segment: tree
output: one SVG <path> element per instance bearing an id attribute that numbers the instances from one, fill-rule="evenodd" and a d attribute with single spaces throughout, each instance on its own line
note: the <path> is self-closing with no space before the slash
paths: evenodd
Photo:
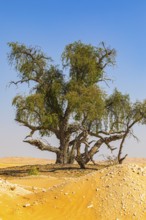
<path id="1" fill-rule="evenodd" d="M 52 59 L 44 54 L 38 47 L 27 47 L 23 44 L 13 43 L 9 43 L 11 50 L 9 57 L 10 63 L 14 65 L 19 75 L 19 80 L 10 82 L 16 85 L 19 84 L 28 83 L 30 90 L 29 95 L 25 96 L 19 95 L 14 98 L 13 103 L 16 109 L 16 116 L 15 120 L 20 124 L 30 129 L 30 132 L 24 141 L 36 147 L 41 150 L 45 150 L 50 151 L 56 154 L 56 163 L 71 163 L 76 158 L 82 168 L 79 158 L 81 143 L 85 144 L 87 149 L 87 135 L 95 121 L 101 121 L 101 119 L 104 115 L 105 101 L 106 94 L 99 86 L 99 81 L 106 81 L 105 72 L 107 66 L 114 65 L 115 61 L 115 50 L 106 47 L 103 42 L 98 48 L 91 45 L 84 44 L 80 41 L 67 45 L 62 55 L 62 69 L 52 63 Z M 59 147 L 52 146 L 47 142 L 42 141 L 40 137 L 50 137 L 53 133 L 59 141 Z M 33 136 L 37 131 L 39 134 L 39 139 L 34 139 Z M 109 143 L 111 139 L 105 140 L 101 137 L 101 142 L 105 142 Z M 64 69 L 68 74 L 68 76 L 63 74 Z M 118 138 L 119 140 L 119 136 L 115 137 L 111 140 Z"/>
<path id="2" fill-rule="evenodd" d="M 146 124 L 146 101 L 132 103 L 128 95 L 124 95 L 116 89 L 109 97 L 100 86 L 99 82 L 108 80 L 105 75 L 106 66 L 107 67 L 115 64 L 115 50 L 107 48 L 103 42 L 99 47 L 84 44 L 79 41 L 66 46 L 62 56 L 62 69 L 53 64 L 52 59 L 44 54 L 38 47 L 29 47 L 16 43 L 9 43 L 11 50 L 9 56 L 9 60 L 15 67 L 19 74 L 19 80 L 10 82 L 15 85 L 19 84 L 28 83 L 31 92 L 26 96 L 18 95 L 13 100 L 13 104 L 16 109 L 16 121 L 20 124 L 30 129 L 29 135 L 25 138 L 24 142 L 31 144 L 41 150 L 46 150 L 56 154 L 56 163 L 63 163 L 61 164 L 72 163 L 76 159 L 81 168 L 85 168 L 85 166 L 90 160 L 94 162 L 93 157 L 100 149 L 104 143 L 113 152 L 116 148 L 112 146 L 112 142 L 119 140 L 120 142 L 117 158 L 118 163 L 122 163 L 126 156 L 122 156 L 122 152 L 125 140 L 130 135 L 134 135 L 132 129 L 135 124 L 139 123 Z M 44 142 L 41 138 L 44 137 L 49 138 L 53 133 L 59 141 L 59 147 L 51 146 L 46 139 Z M 39 133 L 39 138 L 33 138 L 35 133 Z M 63 74 L 64 69 L 66 74 Z"/>
<path id="3" fill-rule="evenodd" d="M 104 109 L 104 113 L 100 119 L 95 118 L 95 120 L 91 120 L 90 123 L 86 123 L 86 131 L 84 135 L 84 138 L 79 135 L 77 139 L 77 154 L 76 159 L 80 166 L 80 167 L 85 168 L 85 166 L 91 159 L 93 162 L 93 156 L 99 151 L 104 143 L 112 152 L 118 148 L 112 146 L 112 142 L 119 140 L 120 142 L 118 149 L 117 161 L 120 165 L 127 156 L 128 155 L 122 156 L 122 152 L 126 138 L 131 135 L 135 138 L 137 138 L 133 133 L 133 129 L 134 125 L 139 123 L 144 125 L 146 122 L 146 101 L 132 103 L 128 94 L 124 95 L 116 89 L 115 90 L 112 95 L 106 97 Z M 84 149 L 81 154 L 81 144 L 84 144 Z M 95 142 L 90 138 L 96 138 Z"/>
<path id="4" fill-rule="evenodd" d="M 146 100 L 145 100 L 142 102 L 137 101 L 134 103 L 131 102 L 129 96 L 130 95 L 121 95 L 123 94 L 118 91 L 116 89 L 112 95 L 111 95 L 107 101 L 107 104 L 108 108 L 107 108 L 109 120 L 110 120 L 111 129 L 119 131 L 123 134 L 120 144 L 117 157 L 118 163 L 119 161 L 120 165 L 127 156 L 127 153 L 126 155 L 122 157 L 122 152 L 124 144 L 125 141 L 128 136 L 132 136 L 137 139 L 133 132 L 133 128 L 135 124 L 145 124 L 146 114 Z"/>

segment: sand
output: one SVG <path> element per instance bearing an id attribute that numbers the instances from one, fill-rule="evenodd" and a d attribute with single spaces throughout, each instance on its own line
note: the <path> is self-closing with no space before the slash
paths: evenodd
<path id="1" fill-rule="evenodd" d="M 40 220 L 90 220 L 134 220 L 146 220 L 146 160 L 137 160 L 131 159 L 131 161 L 122 165 L 117 165 L 102 169 L 98 171 L 93 171 L 87 174 L 78 177 L 76 176 L 71 176 L 59 173 L 59 176 L 45 175 L 40 174 L 36 176 L 10 177 L 3 176 L 0 180 L 0 220 L 27 220 L 31 219 Z M 11 164 L 11 158 L 6 160 L 8 165 L 19 164 L 18 157 L 17 162 L 13 159 Z M 26 163 L 26 157 L 23 161 L 20 157 L 21 162 L 20 165 Z M 5 160 L 3 158 L 3 164 L 5 164 Z M 38 161 L 43 164 L 44 161 Z M 66 171 L 68 175 L 70 171 Z M 30 160 L 27 157 L 27 162 Z"/>

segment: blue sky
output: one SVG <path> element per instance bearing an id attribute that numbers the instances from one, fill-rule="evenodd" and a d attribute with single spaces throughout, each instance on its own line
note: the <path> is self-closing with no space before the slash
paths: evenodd
<path id="1" fill-rule="evenodd" d="M 27 133 L 27 129 L 20 126 L 14 122 L 15 112 L 11 104 L 13 97 L 21 91 L 21 87 L 17 88 L 13 86 L 9 88 L 8 85 L 11 80 L 16 80 L 17 74 L 8 64 L 7 55 L 9 51 L 7 44 L 8 42 L 15 41 L 29 45 L 38 45 L 50 56 L 51 56 L 56 64 L 60 64 L 60 56 L 66 44 L 79 40 L 85 43 L 90 43 L 94 45 L 98 45 L 102 41 L 116 49 L 117 53 L 116 64 L 114 68 L 107 70 L 107 74 L 113 79 L 113 83 L 110 83 L 110 88 L 103 87 L 110 92 L 116 87 L 124 93 L 129 93 L 133 101 L 138 99 L 142 100 L 146 98 L 146 11 L 146 0 L 12 0 L 0 0 L 0 28 L 1 32 L 0 37 L 0 72 L 1 76 L 0 85 L 1 114 L 0 115 L 1 129 L 0 157 L 7 156 L 23 156 L 46 157 L 53 157 L 47 152 L 41 152 L 33 147 L 22 142 Z M 135 128 L 135 134 L 141 139 L 139 143 L 131 139 L 127 140 L 125 151 L 129 152 L 129 156 L 135 156 L 146 157 L 146 127 L 139 126 Z M 50 140 L 55 143 L 57 142 L 54 139 Z"/>

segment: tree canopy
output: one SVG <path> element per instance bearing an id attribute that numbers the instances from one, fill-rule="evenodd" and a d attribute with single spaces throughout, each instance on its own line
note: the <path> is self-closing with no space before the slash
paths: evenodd
<path id="1" fill-rule="evenodd" d="M 62 54 L 62 68 L 54 64 L 52 58 L 43 53 L 38 47 L 28 47 L 23 44 L 13 42 L 8 44 L 12 51 L 9 54 L 9 61 L 15 68 L 18 73 L 19 80 L 11 83 L 16 84 L 28 83 L 30 91 L 29 95 L 25 96 L 19 95 L 13 98 L 13 104 L 16 109 L 16 116 L 15 120 L 19 123 L 29 128 L 30 132 L 24 141 L 42 150 L 47 150 L 56 153 L 56 163 L 72 163 L 75 158 L 81 167 L 82 167 L 93 158 L 94 154 L 97 153 L 102 144 L 106 144 L 109 149 L 114 150 L 110 143 L 116 140 L 121 140 L 118 157 L 120 162 L 124 140 L 131 131 L 131 129 L 135 123 L 145 123 L 146 107 L 146 102 L 137 102 L 132 104 L 128 95 L 124 95 L 117 90 L 114 91 L 112 95 L 108 96 L 105 91 L 101 88 L 99 82 L 103 81 L 107 81 L 106 71 L 107 67 L 115 65 L 115 57 L 116 53 L 114 49 L 107 48 L 103 42 L 97 47 L 77 41 L 66 46 Z M 52 146 L 46 141 L 42 141 L 41 137 L 49 138 L 53 133 L 59 141 L 59 147 Z M 39 132 L 39 136 L 37 139 L 33 138 L 34 132 Z M 89 141 L 90 137 L 96 138 L 96 142 Z M 81 153 L 81 149 L 84 145 L 83 153 Z"/>

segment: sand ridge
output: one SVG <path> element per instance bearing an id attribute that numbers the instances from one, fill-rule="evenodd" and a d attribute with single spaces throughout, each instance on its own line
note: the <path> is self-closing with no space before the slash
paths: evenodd
<path id="1" fill-rule="evenodd" d="M 113 166 L 96 171 L 90 173 L 76 178 L 63 177 L 41 176 L 43 175 L 18 178 L 11 179 L 7 184 L 17 187 L 13 190 L 9 189 L 11 196 L 7 193 L 3 193 L 1 197 L 0 210 L 0 218 L 4 220 L 14 219 L 27 220 L 31 219 L 44 220 L 44 219 L 51 220 L 90 220 L 88 219 L 95 220 L 145 220 L 146 218 L 146 168 L 145 164 L 137 164 L 130 163 L 126 164 Z M 15 197 L 13 195 L 18 186 L 19 187 L 31 193 L 23 195 L 15 193 Z"/>

